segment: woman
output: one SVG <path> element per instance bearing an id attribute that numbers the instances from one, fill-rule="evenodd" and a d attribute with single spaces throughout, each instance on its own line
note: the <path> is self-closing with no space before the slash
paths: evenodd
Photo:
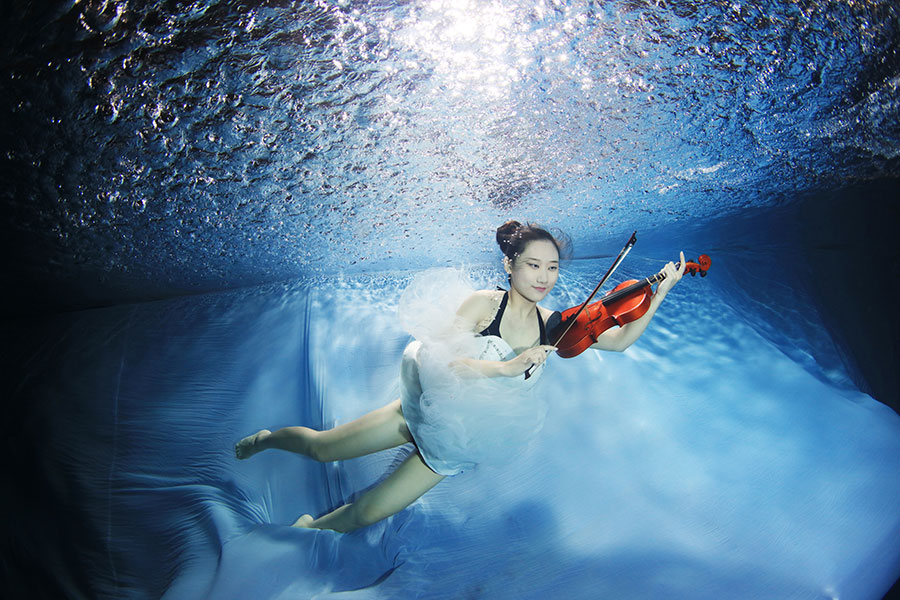
<path id="1" fill-rule="evenodd" d="M 412 342 L 405 350 L 401 366 L 401 398 L 354 421 L 323 432 L 303 427 L 286 427 L 273 432 L 264 429 L 239 441 L 234 448 L 238 459 L 246 459 L 263 450 L 273 448 L 295 452 L 323 462 L 349 459 L 410 443 L 417 448 L 389 477 L 354 501 L 318 518 L 303 514 L 293 526 L 348 532 L 372 524 L 405 508 L 447 476 L 455 474 L 502 450 L 509 454 L 508 429 L 525 441 L 541 426 L 540 408 L 524 400 L 539 378 L 544 361 L 554 348 L 546 336 L 561 316 L 537 304 L 553 289 L 558 277 L 561 243 L 543 228 L 509 221 L 497 229 L 496 239 L 504 255 L 503 266 L 509 278 L 510 291 L 483 290 L 472 293 L 459 307 L 453 329 Z M 682 252 L 680 270 L 671 262 L 664 267 L 665 279 L 660 282 L 645 315 L 632 323 L 605 331 L 591 348 L 623 352 L 643 333 L 667 293 L 682 276 L 685 262 Z M 502 444 L 492 443 L 498 430 L 504 432 Z"/>

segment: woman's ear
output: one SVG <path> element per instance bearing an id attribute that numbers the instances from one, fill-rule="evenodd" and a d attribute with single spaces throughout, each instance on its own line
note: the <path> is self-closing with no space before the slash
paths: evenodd
<path id="1" fill-rule="evenodd" d="M 503 259 L 503 265 L 504 269 L 507 274 L 511 275 L 512 269 L 512 263 L 510 259 L 506 256 L 504 256 Z"/>

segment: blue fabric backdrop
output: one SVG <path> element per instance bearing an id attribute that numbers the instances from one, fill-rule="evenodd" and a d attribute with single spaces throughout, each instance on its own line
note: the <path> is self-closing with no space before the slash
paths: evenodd
<path id="1" fill-rule="evenodd" d="M 347 462 L 322 464 L 288 453 L 266 452 L 244 462 L 233 459 L 233 442 L 258 428 L 299 424 L 323 429 L 354 418 L 395 398 L 399 355 L 408 340 L 392 310 L 407 278 L 401 274 L 291 284 L 72 313 L 30 330 L 19 342 L 29 349 L 12 396 L 29 404 L 11 460 L 44 484 L 40 493 L 19 489 L 21 517 L 12 524 L 17 556 L 38 561 L 76 596 L 118 598 L 652 598 L 873 598 L 897 578 L 900 480 L 900 416 L 866 395 L 816 376 L 750 327 L 753 306 L 737 304 L 725 263 L 713 278 L 687 279 L 675 288 L 644 337 L 624 354 L 588 353 L 572 360 L 551 359 L 551 409 L 543 432 L 531 449 L 509 448 L 518 458 L 504 469 L 482 468 L 444 481 L 410 508 L 370 528 L 346 535 L 287 527 L 302 512 L 322 514 L 378 482 L 411 450 L 407 446 Z M 572 268 L 550 302 L 567 306 L 586 281 Z"/>

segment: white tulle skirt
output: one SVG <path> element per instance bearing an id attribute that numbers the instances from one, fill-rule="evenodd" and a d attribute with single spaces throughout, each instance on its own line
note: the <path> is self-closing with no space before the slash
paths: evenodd
<path id="1" fill-rule="evenodd" d="M 400 380 L 402 409 L 407 425 L 426 464 L 438 474 L 453 475 L 482 463 L 500 464 L 516 457 L 542 427 L 547 408 L 538 385 L 544 366 L 535 370 L 531 377 L 486 377 L 450 364 L 462 357 L 490 360 L 507 360 L 516 356 L 514 351 L 502 338 L 495 336 L 480 336 L 453 322 L 457 308 L 475 290 L 465 273 L 454 269 L 430 269 L 417 276 L 401 296 L 399 310 L 403 327 L 416 338 L 404 351 Z"/>

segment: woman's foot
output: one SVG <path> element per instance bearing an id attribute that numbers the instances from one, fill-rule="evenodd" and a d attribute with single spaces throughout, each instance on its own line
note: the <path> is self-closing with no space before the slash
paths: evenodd
<path id="1" fill-rule="evenodd" d="M 304 514 L 296 520 L 292 526 L 295 527 L 306 528 L 310 528 L 314 520 L 312 516 L 308 514 Z"/>
<path id="2" fill-rule="evenodd" d="M 246 437 L 245 437 L 235 444 L 235 454 L 237 459 L 245 459 L 249 458 L 258 452 L 264 449 L 258 444 L 271 434 L 271 430 L 263 429 L 254 434 Z"/>

